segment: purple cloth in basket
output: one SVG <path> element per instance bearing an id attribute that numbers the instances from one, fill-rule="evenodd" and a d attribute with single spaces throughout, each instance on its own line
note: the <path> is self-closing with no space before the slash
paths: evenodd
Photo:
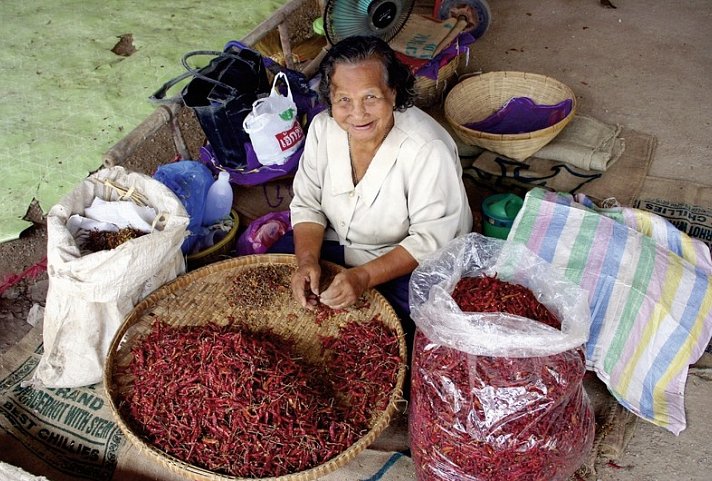
<path id="1" fill-rule="evenodd" d="M 531 99 L 527 97 L 514 97 L 507 101 L 503 107 L 483 120 L 464 124 L 465 128 L 495 134 L 514 134 L 531 132 L 549 127 L 557 123 L 570 114 L 573 104 L 572 99 L 567 99 L 555 105 L 538 105 Z"/>
<path id="2" fill-rule="evenodd" d="M 469 46 L 475 41 L 475 37 L 469 32 L 461 32 L 458 36 L 451 44 L 426 63 L 417 69 L 414 73 L 416 77 L 420 76 L 428 78 L 435 81 L 438 77 L 439 70 L 450 62 L 455 57 L 460 54 L 469 50 Z"/>

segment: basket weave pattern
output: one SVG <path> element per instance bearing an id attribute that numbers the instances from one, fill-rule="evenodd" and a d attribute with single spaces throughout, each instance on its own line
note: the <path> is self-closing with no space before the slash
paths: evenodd
<path id="1" fill-rule="evenodd" d="M 218 242 L 212 246 L 204 250 L 187 256 L 187 265 L 189 270 L 191 270 L 218 261 L 232 257 L 232 252 L 235 246 L 237 232 L 239 228 L 240 218 L 236 211 L 232 209 L 230 215 L 233 225 L 229 232 Z"/>
<path id="2" fill-rule="evenodd" d="M 457 135 L 464 143 L 481 147 L 516 160 L 525 160 L 548 143 L 573 119 L 576 109 L 576 98 L 572 90 L 567 86 L 553 78 L 538 74 L 521 72 L 505 71 L 487 73 L 462 80 L 452 88 L 445 101 L 444 110 L 445 117 Z M 528 97 L 539 105 L 553 105 L 568 99 L 573 101 L 571 112 L 562 120 L 547 128 L 520 134 L 494 134 L 466 128 L 464 124 L 483 120 L 500 109 L 509 100 L 514 97 Z"/>
<path id="3" fill-rule="evenodd" d="M 434 105 L 442 100 L 443 96 L 447 91 L 448 87 L 452 87 L 457 76 L 457 71 L 463 54 L 454 56 L 447 64 L 440 67 L 438 71 L 438 77 L 434 80 L 428 77 L 421 75 L 416 75 L 414 87 L 416 94 L 415 105 L 421 108 L 426 108 Z"/>
<path id="4" fill-rule="evenodd" d="M 278 477 L 261 479 L 278 481 L 306 481 L 315 479 L 335 470 L 349 462 L 374 441 L 388 425 L 400 400 L 405 376 L 406 350 L 403 331 L 398 318 L 392 308 L 376 290 L 367 290 L 365 306 L 343 312 L 317 321 L 315 313 L 302 308 L 292 299 L 288 290 L 277 292 L 269 301 L 246 308 L 244 303 L 234 303 L 235 280 L 238 276 L 253 272 L 259 273 L 260 267 L 278 265 L 297 266 L 293 255 L 268 254 L 241 257 L 215 263 L 191 272 L 162 287 L 140 302 L 127 317 L 112 341 L 105 365 L 104 383 L 109 403 L 117 423 L 132 444 L 149 457 L 177 472 L 192 479 L 219 480 L 233 480 L 242 479 L 213 472 L 187 463 L 163 452 L 143 439 L 133 427 L 118 405 L 124 393 L 131 389 L 132 378 L 121 374 L 131 361 L 132 346 L 149 332 L 156 317 L 173 326 L 191 326 L 211 323 L 226 324 L 233 318 L 241 319 L 248 329 L 257 331 L 268 328 L 278 335 L 294 342 L 296 351 L 310 362 L 320 363 L 322 354 L 320 336 L 338 336 L 340 328 L 350 322 L 367 322 L 378 314 L 383 323 L 397 333 L 400 339 L 400 356 L 402 360 L 393 392 L 385 409 L 374 413 L 367 433 L 342 453 L 322 464 L 307 470 Z M 336 272 L 341 267 L 326 263 L 325 267 Z"/>

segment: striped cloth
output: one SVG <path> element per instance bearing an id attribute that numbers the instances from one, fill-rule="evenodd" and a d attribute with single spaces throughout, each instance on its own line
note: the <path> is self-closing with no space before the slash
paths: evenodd
<path id="1" fill-rule="evenodd" d="M 588 291 L 592 320 L 589 339 L 586 345 L 587 367 L 596 373 L 622 405 L 640 417 L 678 434 L 685 428 L 684 393 L 688 367 L 700 358 L 712 335 L 712 261 L 707 246 L 683 233 L 657 215 L 632 208 L 597 209 L 587 197 L 551 192 L 536 188 L 529 192 L 507 240 L 521 242 L 545 260 L 564 270 L 566 277 Z"/>

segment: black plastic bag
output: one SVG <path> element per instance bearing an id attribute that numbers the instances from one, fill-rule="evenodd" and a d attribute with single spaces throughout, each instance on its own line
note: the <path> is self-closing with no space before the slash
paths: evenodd
<path id="1" fill-rule="evenodd" d="M 174 102 L 177 98 L 165 99 L 165 95 L 170 88 L 186 78 L 192 78 L 182 91 L 178 99 L 194 111 L 203 130 L 219 162 L 226 167 L 234 169 L 243 169 L 248 162 L 244 146 L 245 142 L 249 142 L 249 135 L 243 131 L 243 121 L 252 108 L 252 104 L 259 96 L 269 93 L 270 87 L 261 54 L 250 49 L 231 46 L 222 51 L 203 50 L 188 52 L 182 57 L 182 63 L 187 71 L 164 84 L 150 99 L 156 103 Z M 204 67 L 199 69 L 191 67 L 188 62 L 189 58 L 199 55 L 212 55 L 216 56 Z"/>

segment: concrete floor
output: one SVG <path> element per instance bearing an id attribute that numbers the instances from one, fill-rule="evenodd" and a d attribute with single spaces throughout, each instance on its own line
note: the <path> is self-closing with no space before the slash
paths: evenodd
<path id="1" fill-rule="evenodd" d="M 712 185 L 712 139 L 710 135 L 712 96 L 709 91 L 712 84 L 712 2 L 704 0 L 635 2 L 627 0 L 611 0 L 617 9 L 604 8 L 598 0 L 541 0 L 533 3 L 520 0 L 490 0 L 492 23 L 486 34 L 473 45 L 473 68 L 484 71 L 515 70 L 545 74 L 564 82 L 573 89 L 579 99 L 579 113 L 656 136 L 658 144 L 648 176 L 667 178 Z M 689 376 L 686 391 L 687 428 L 677 437 L 663 429 L 639 420 L 624 454 L 614 465 L 597 466 L 597 479 L 604 481 L 667 481 L 673 479 L 688 481 L 712 480 L 709 470 L 712 465 L 712 422 L 709 415 L 712 404 L 712 377 L 709 369 L 695 368 Z"/>
<path id="2" fill-rule="evenodd" d="M 597 0 L 544 0 L 533 2 L 510 0 L 490 0 L 492 23 L 486 34 L 474 44 L 476 66 L 484 71 L 499 70 L 516 70 L 546 74 L 566 83 L 577 94 L 580 113 L 656 136 L 659 144 L 648 175 L 712 184 L 709 167 L 712 156 L 712 139 L 710 135 L 712 100 L 710 92 L 712 69 L 712 3 L 706 0 L 680 2 L 656 0 L 645 2 L 612 0 L 617 9 L 604 8 Z"/>

